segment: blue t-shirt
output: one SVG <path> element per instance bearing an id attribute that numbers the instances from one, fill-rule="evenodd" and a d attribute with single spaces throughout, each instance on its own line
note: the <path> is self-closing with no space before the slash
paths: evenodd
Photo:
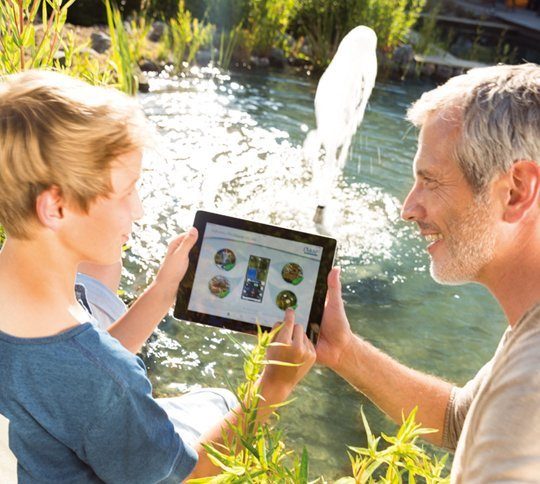
<path id="1" fill-rule="evenodd" d="M 100 482 L 123 483 L 166 483 L 179 482 L 189 475 L 197 461 L 197 453 L 182 441 L 164 411 L 154 400 L 143 362 L 124 348 L 118 341 L 88 322 L 55 336 L 39 338 L 17 338 L 0 332 L 0 413 L 9 419 L 9 444 L 18 461 L 18 483 L 79 483 Z"/>

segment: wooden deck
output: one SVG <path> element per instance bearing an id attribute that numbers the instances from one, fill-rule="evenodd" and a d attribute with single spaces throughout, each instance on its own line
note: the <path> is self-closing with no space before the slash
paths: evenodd
<path id="1" fill-rule="evenodd" d="M 492 5 L 479 4 L 468 1 L 460 0 L 453 0 L 453 3 L 465 10 L 468 10 L 477 15 L 487 18 L 494 18 L 505 22 L 516 28 L 526 29 L 534 33 L 540 34 L 540 17 L 534 12 L 530 10 L 522 8 L 516 8 L 512 9 L 505 6 L 504 2 L 500 1 L 493 2 Z"/>

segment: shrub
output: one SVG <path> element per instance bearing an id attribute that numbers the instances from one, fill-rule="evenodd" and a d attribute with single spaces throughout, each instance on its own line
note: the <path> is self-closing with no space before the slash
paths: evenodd
<path id="1" fill-rule="evenodd" d="M 247 27 L 249 34 L 249 46 L 253 52 L 259 55 L 268 55 L 272 47 L 282 47 L 287 29 L 295 11 L 295 6 L 296 2 L 293 0 L 250 0 L 250 8 Z"/>
<path id="2" fill-rule="evenodd" d="M 401 42 L 405 41 L 410 30 L 417 20 L 425 5 L 427 0 L 300 0 L 300 6 L 292 25 L 297 36 L 305 36 L 308 42 L 305 56 L 316 68 L 321 69 L 326 67 L 334 55 L 340 42 L 347 32 L 358 25 L 365 25 L 372 28 L 378 36 L 378 48 L 385 52 L 390 52 Z"/>
<path id="3" fill-rule="evenodd" d="M 235 392 L 242 405 L 243 414 L 235 424 L 227 423 L 232 433 L 231 439 L 223 432 L 223 443 L 203 445 L 210 459 L 222 471 L 218 476 L 191 480 L 190 484 L 221 483 L 245 483 L 264 484 L 271 483 L 294 484 L 307 484 L 309 476 L 309 458 L 305 448 L 299 457 L 283 443 L 283 434 L 277 427 L 276 413 L 264 424 L 257 423 L 257 409 L 260 402 L 259 383 L 265 364 L 284 364 L 265 360 L 266 349 L 271 345 L 272 336 L 281 328 L 277 327 L 270 333 L 262 333 L 259 328 L 257 346 L 250 352 L 237 343 L 244 354 L 244 380 Z M 424 449 L 417 445 L 417 441 L 421 436 L 436 431 L 423 428 L 415 422 L 416 407 L 403 422 L 395 436 L 381 435 L 387 446 L 379 450 L 380 437 L 374 438 L 362 409 L 361 415 L 367 436 L 367 447 L 349 447 L 353 475 L 339 479 L 335 484 L 376 483 L 396 484 L 404 482 L 414 483 L 418 477 L 430 484 L 445 484 L 449 482 L 448 477 L 442 477 L 447 456 L 440 459 L 428 455 Z M 321 477 L 314 482 L 326 482 Z M 274 408 L 288 405 L 289 401 Z"/>
<path id="4" fill-rule="evenodd" d="M 214 26 L 210 24 L 206 24 L 193 17 L 191 13 L 186 9 L 184 0 L 180 0 L 178 4 L 178 10 L 176 18 L 171 19 L 167 31 L 165 38 L 165 50 L 170 53 L 171 61 L 177 66 L 181 66 L 186 61 L 189 65 L 194 59 L 196 54 L 200 48 L 211 44 L 214 30 Z"/>
<path id="5" fill-rule="evenodd" d="M 0 3 L 0 74 L 10 74 L 28 69 L 47 68 L 59 65 L 55 56 L 63 41 L 61 33 L 65 23 L 68 9 L 75 0 L 70 0 L 63 5 L 61 0 L 5 0 Z M 38 25 L 38 16 L 41 16 L 41 21 Z"/>

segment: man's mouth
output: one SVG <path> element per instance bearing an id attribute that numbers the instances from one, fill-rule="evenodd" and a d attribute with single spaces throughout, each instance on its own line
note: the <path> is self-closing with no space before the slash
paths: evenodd
<path id="1" fill-rule="evenodd" d="M 433 243 L 443 239 L 443 237 L 441 234 L 437 233 L 435 234 L 428 234 L 424 235 L 425 238 L 428 242 Z"/>

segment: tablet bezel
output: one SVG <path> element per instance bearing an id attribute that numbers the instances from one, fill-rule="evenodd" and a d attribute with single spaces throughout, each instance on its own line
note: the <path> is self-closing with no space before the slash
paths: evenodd
<path id="1" fill-rule="evenodd" d="M 323 249 L 306 332 L 311 341 L 315 341 L 319 332 L 327 289 L 327 276 L 333 265 L 336 247 L 336 240 L 328 237 L 237 218 L 206 211 L 200 210 L 196 212 L 193 226 L 198 230 L 198 240 L 189 255 L 189 264 L 186 274 L 178 287 L 176 303 L 174 313 L 175 318 L 201 323 L 207 325 L 253 334 L 257 332 L 256 324 L 188 310 L 188 305 L 191 295 L 194 279 L 206 226 L 209 223 L 303 243 L 319 246 Z M 269 330 L 272 328 L 260 325 L 263 330 Z"/>

